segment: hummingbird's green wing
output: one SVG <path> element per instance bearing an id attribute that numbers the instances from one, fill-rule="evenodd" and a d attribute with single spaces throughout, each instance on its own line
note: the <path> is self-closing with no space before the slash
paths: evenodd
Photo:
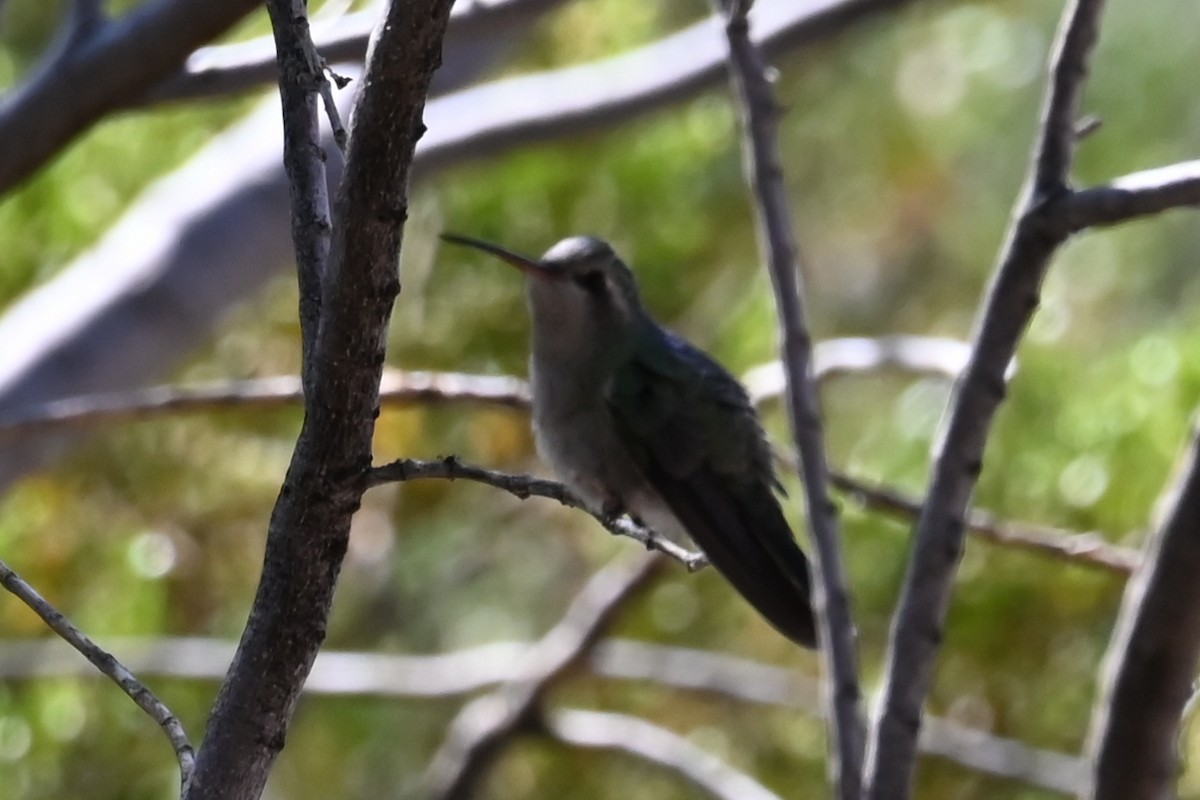
<path id="1" fill-rule="evenodd" d="M 606 388 L 606 400 L 620 438 L 648 480 L 714 566 L 774 627 L 796 642 L 809 647 L 816 647 L 815 622 L 811 608 L 808 561 L 798 546 L 773 492 L 778 486 L 772 467 L 770 450 L 755 411 L 743 387 L 713 359 L 676 336 L 656 327 L 639 340 L 635 354 L 615 371 Z"/>

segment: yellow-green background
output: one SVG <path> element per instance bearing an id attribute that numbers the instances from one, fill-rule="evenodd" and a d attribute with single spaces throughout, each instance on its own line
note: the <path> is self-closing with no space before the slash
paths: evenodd
<path id="1" fill-rule="evenodd" d="M 917 333 L 967 338 L 1029 151 L 1058 3 L 921 2 L 779 61 L 783 152 L 801 243 L 810 263 L 807 303 L 816 337 Z M 509 152 L 432 176 L 416 187 L 388 359 L 392 367 L 525 374 L 527 324 L 519 276 L 479 256 L 434 248 L 433 236 L 449 227 L 536 254 L 563 235 L 588 232 L 611 239 L 637 270 L 650 309 L 738 372 L 774 357 L 775 323 L 743 185 L 735 117 L 723 88 L 614 129 Z M 1139 545 L 1200 393 L 1196 265 L 1200 234 L 1195 213 L 1180 212 L 1075 239 L 1055 261 L 1008 400 L 998 417 L 976 501 L 1003 516 L 1104 533 L 1121 544 Z M 106 427 L 54 471 L 28 478 L 0 501 L 0 554 L 94 637 L 182 635 L 237 638 L 255 587 L 266 523 L 299 423 L 299 411 L 239 411 Z M 329 629 L 329 647 L 388 652 L 437 652 L 490 641 L 534 638 L 550 626 L 593 569 L 637 544 L 613 539 L 583 515 L 464 483 L 424 482 L 372 491 L 364 502 Z M 1097 672 L 1124 586 L 1117 576 L 971 542 L 963 561 L 930 711 L 956 714 L 1037 747 L 1077 753 L 1087 731 Z M 249 107 L 242 99 L 126 114 L 98 125 L 33 180 L 0 202 L 0 304 L 14 301 L 92 243 L 144 187 Z M 112 686 L 94 679 L 0 681 L 0 787 L 20 798 L 167 798 L 177 791 L 176 765 L 158 730 Z M 1081 186 L 1194 156 L 1200 137 L 1193 3 L 1113 1 L 1107 14 L 1084 107 L 1104 122 L 1081 146 L 1075 176 Z M 305 698 L 272 779 L 272 796 L 297 799 L 386 797 L 423 768 L 462 701 Z M 822 796 L 824 732 L 811 718 L 655 687 L 575 678 L 552 701 L 637 713 L 686 735 L 787 797 Z M 823 391 L 832 462 L 914 492 L 925 484 L 930 440 L 948 390 L 943 381 L 879 375 L 839 379 Z M 816 658 L 793 650 L 713 576 L 675 570 L 617 623 L 620 635 L 730 652 L 815 674 Z M 685 798 L 693 791 L 638 763 L 526 739 L 506 753 L 486 784 L 492 798 Z M 387 411 L 378 420 L 377 459 L 446 455 L 510 471 L 539 472 L 525 417 L 510 411 L 423 408 Z M 552 67 L 641 45 L 706 13 L 704 3 L 577 0 L 545 18 L 505 72 Z M 298 362 L 294 280 L 283 276 L 243 305 L 169 377 L 181 381 L 295 372 Z M 844 540 L 868 688 L 877 680 L 908 541 L 908 524 L 843 503 Z M 59 9 L 27 0 L 11 0 L 0 17 L 0 85 L 11 85 L 45 44 Z M 1054 794 L 928 758 L 919 769 L 918 797 L 1032 799 Z M 158 678 L 153 685 L 199 739 L 216 684 Z M 0 641 L 47 635 L 29 611 L 0 595 Z M 778 441 L 787 433 L 777 410 L 766 421 Z M 267 32 L 259 17 L 241 35 Z"/>

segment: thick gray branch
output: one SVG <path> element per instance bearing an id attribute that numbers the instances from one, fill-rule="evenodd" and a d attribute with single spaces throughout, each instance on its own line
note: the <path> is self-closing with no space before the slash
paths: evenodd
<path id="1" fill-rule="evenodd" d="M 314 366 L 306 386 L 305 419 L 286 478 L 271 518 L 261 582 L 236 656 L 216 701 L 186 800 L 252 800 L 260 795 L 270 767 L 281 748 L 304 681 L 324 637 L 334 587 L 347 544 L 350 520 L 366 488 L 388 323 L 399 285 L 397 269 L 413 150 L 424 129 L 421 120 L 430 77 L 438 65 L 450 0 L 395 0 L 384 12 L 355 107 L 354 124 L 343 181 L 338 193 L 331 255 L 322 288 L 320 323 L 311 352 Z"/>

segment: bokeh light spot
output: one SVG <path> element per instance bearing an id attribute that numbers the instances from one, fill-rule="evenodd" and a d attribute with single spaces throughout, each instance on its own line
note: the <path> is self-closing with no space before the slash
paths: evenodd
<path id="1" fill-rule="evenodd" d="M 173 569 L 177 561 L 177 551 L 174 543 L 168 535 L 158 531 L 147 531 L 136 536 L 130 543 L 127 556 L 130 567 L 141 577 L 153 580 L 164 577 Z"/>
<path id="2" fill-rule="evenodd" d="M 1108 486 L 1109 480 L 1109 472 L 1106 464 L 1098 455 L 1086 454 L 1069 463 L 1059 476 L 1059 491 L 1064 500 L 1071 505 L 1082 508 L 1093 506 L 1102 497 Z"/>

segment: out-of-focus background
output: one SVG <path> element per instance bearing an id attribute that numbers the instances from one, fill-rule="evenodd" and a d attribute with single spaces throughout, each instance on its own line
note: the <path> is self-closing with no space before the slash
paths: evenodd
<path id="1" fill-rule="evenodd" d="M 1025 170 L 1059 3 L 1022 1 L 914 2 L 776 58 L 785 166 L 805 258 L 808 308 L 817 338 L 914 334 L 966 340 Z M 450 228 L 536 255 L 566 234 L 589 233 L 610 239 L 635 269 L 655 315 L 740 373 L 775 357 L 776 321 L 743 181 L 735 110 L 723 83 L 692 98 L 595 131 L 497 151 L 421 175 L 414 186 L 388 358 L 391 368 L 525 375 L 528 328 L 520 276 L 482 255 L 438 246 L 437 233 Z M 101 425 L 0 496 L 0 554 L 100 643 L 182 636 L 237 640 L 255 589 L 268 517 L 301 421 L 297 408 L 245 408 Z M 990 447 L 975 503 L 1004 518 L 1096 533 L 1137 548 L 1187 433 L 1200 388 L 1196 217 L 1177 212 L 1072 240 L 1054 264 Z M 371 490 L 356 520 L 326 647 L 374 653 L 436 654 L 493 642 L 531 642 L 553 625 L 593 571 L 639 546 L 611 536 L 586 515 L 463 482 L 425 481 Z M 929 712 L 1036 748 L 1078 754 L 1089 722 L 1098 671 L 1124 585 L 1119 574 L 972 540 L 963 560 Z M 158 106 L 106 119 L 0 203 L 0 315 L 92 247 L 155 180 L 177 169 L 272 91 L 269 87 L 230 98 Z M 0 786 L 9 798 L 167 798 L 177 793 L 177 767 L 158 730 L 111 685 L 94 676 L 45 676 L 26 645 L 50 635 L 24 606 L 5 594 L 0 597 Z M 1113 1 L 1107 11 L 1084 108 L 1103 123 L 1081 143 L 1076 179 L 1083 186 L 1195 156 L 1200 129 L 1193 3 Z M 407 698 L 307 695 L 267 791 L 273 799 L 391 796 L 423 770 L 465 698 Z M 581 671 L 553 694 L 552 703 L 633 713 L 679 733 L 787 797 L 822 796 L 825 750 L 823 725 L 808 713 Z M 949 381 L 891 370 L 833 377 L 822 386 L 832 463 L 854 475 L 919 494 Z M 736 655 L 816 676 L 819 662 L 772 632 L 711 570 L 692 575 L 674 564 L 614 625 L 617 636 Z M 648 44 L 707 15 L 706 3 L 571 0 L 546 13 L 483 80 L 583 63 Z M 185 383 L 296 373 L 299 361 L 295 279 L 281 260 L 275 278 L 244 296 L 155 381 Z M 522 411 L 427 404 L 383 411 L 376 435 L 376 459 L 447 456 L 511 472 L 543 474 Z M 695 792 L 665 773 L 624 757 L 579 751 L 530 737 L 509 748 L 485 782 L 484 797 L 685 798 Z M 877 677 L 907 552 L 910 523 L 841 498 L 844 541 L 867 689 Z M 53 36 L 65 4 L 12 0 L 0 6 L 0 86 L 16 86 Z M 931 756 L 920 764 L 917 797 L 1031 800 L 1062 795 Z M 214 679 L 155 676 L 148 680 L 198 739 L 218 684 Z M 775 441 L 788 441 L 784 414 L 768 404 L 764 417 Z M 232 39 L 269 34 L 265 14 L 255 14 Z M 804 531 L 797 482 L 786 477 L 796 531 Z M 71 659 L 64 644 L 49 642 L 37 658 Z M 1200 792 L 1200 774 L 1188 770 L 1182 789 Z"/>

